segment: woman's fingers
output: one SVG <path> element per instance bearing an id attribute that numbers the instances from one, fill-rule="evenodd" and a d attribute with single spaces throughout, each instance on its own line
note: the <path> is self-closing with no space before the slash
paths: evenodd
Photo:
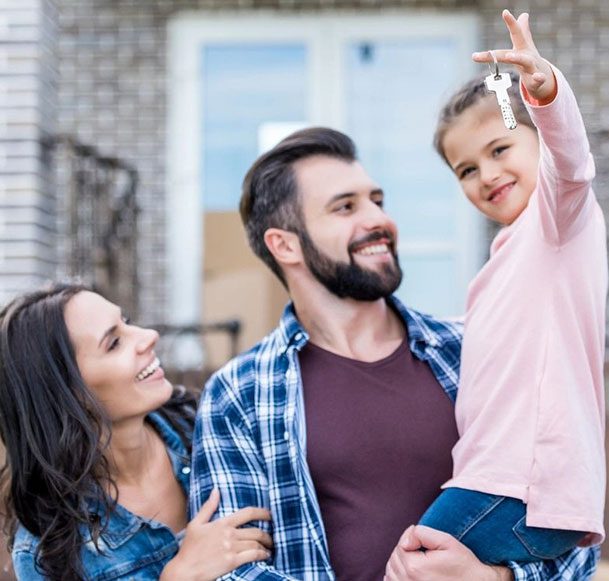
<path id="1" fill-rule="evenodd" d="M 264 549 L 256 548 L 258 549 L 251 549 L 243 551 L 237 554 L 233 562 L 235 568 L 250 562 L 261 561 L 267 560 L 270 556 L 269 552 Z"/>
<path id="2" fill-rule="evenodd" d="M 224 517 L 228 523 L 235 527 L 241 526 L 249 522 L 257 520 L 267 521 L 271 520 L 271 515 L 269 511 L 265 509 L 256 507 L 246 507 L 226 517 Z"/>
<path id="3" fill-rule="evenodd" d="M 202 524 L 209 522 L 211 518 L 218 508 L 220 499 L 220 495 L 219 490 L 214 488 L 210 494 L 206 502 L 202 505 L 197 514 L 194 518 L 193 522 L 195 521 Z"/>
<path id="4" fill-rule="evenodd" d="M 245 541 L 254 541 L 260 544 L 269 549 L 273 548 L 273 544 L 271 536 L 267 533 L 257 528 L 247 527 L 249 528 L 237 529 L 237 536 L 240 540 Z"/>

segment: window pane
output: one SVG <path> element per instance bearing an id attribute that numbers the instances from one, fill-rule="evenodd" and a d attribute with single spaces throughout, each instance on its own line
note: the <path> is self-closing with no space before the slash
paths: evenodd
<path id="1" fill-rule="evenodd" d="M 270 124 L 300 124 L 306 119 L 306 46 L 297 44 L 245 44 L 230 44 L 206 45 L 203 50 L 203 196 L 205 211 L 224 211 L 237 210 L 243 176 L 258 154 L 261 129 Z"/>

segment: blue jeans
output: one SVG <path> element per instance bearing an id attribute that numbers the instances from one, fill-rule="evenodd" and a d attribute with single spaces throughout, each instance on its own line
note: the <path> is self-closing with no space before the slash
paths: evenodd
<path id="1" fill-rule="evenodd" d="M 489 564 L 505 564 L 510 561 L 523 563 L 547 559 L 553 559 L 576 546 L 587 533 L 583 532 L 530 527 L 525 525 L 526 505 L 518 499 L 487 494 L 459 488 L 449 488 L 444 490 L 425 513 L 419 523 L 451 534 L 475 553 L 480 560 Z"/>

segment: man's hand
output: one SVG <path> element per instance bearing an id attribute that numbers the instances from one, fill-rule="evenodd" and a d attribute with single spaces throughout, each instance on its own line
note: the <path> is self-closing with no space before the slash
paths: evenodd
<path id="1" fill-rule="evenodd" d="M 421 525 L 409 527 L 402 535 L 387 564 L 384 581 L 462 581 L 466 579 L 470 581 L 513 581 L 513 576 L 510 570 L 506 568 L 486 565 L 479 561 L 472 551 L 449 534 Z"/>

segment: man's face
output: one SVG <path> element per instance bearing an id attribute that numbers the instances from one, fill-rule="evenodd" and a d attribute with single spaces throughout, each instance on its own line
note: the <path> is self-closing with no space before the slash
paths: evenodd
<path id="1" fill-rule="evenodd" d="M 383 210 L 383 192 L 370 178 L 359 163 L 346 161 L 324 156 L 315 156 L 295 163 L 294 170 L 298 186 L 305 231 L 299 233 L 304 260 L 314 278 L 333 294 L 339 297 L 365 301 L 372 301 L 388 296 L 395 291 L 401 282 L 402 274 L 396 254 L 397 236 L 396 225 Z"/>

